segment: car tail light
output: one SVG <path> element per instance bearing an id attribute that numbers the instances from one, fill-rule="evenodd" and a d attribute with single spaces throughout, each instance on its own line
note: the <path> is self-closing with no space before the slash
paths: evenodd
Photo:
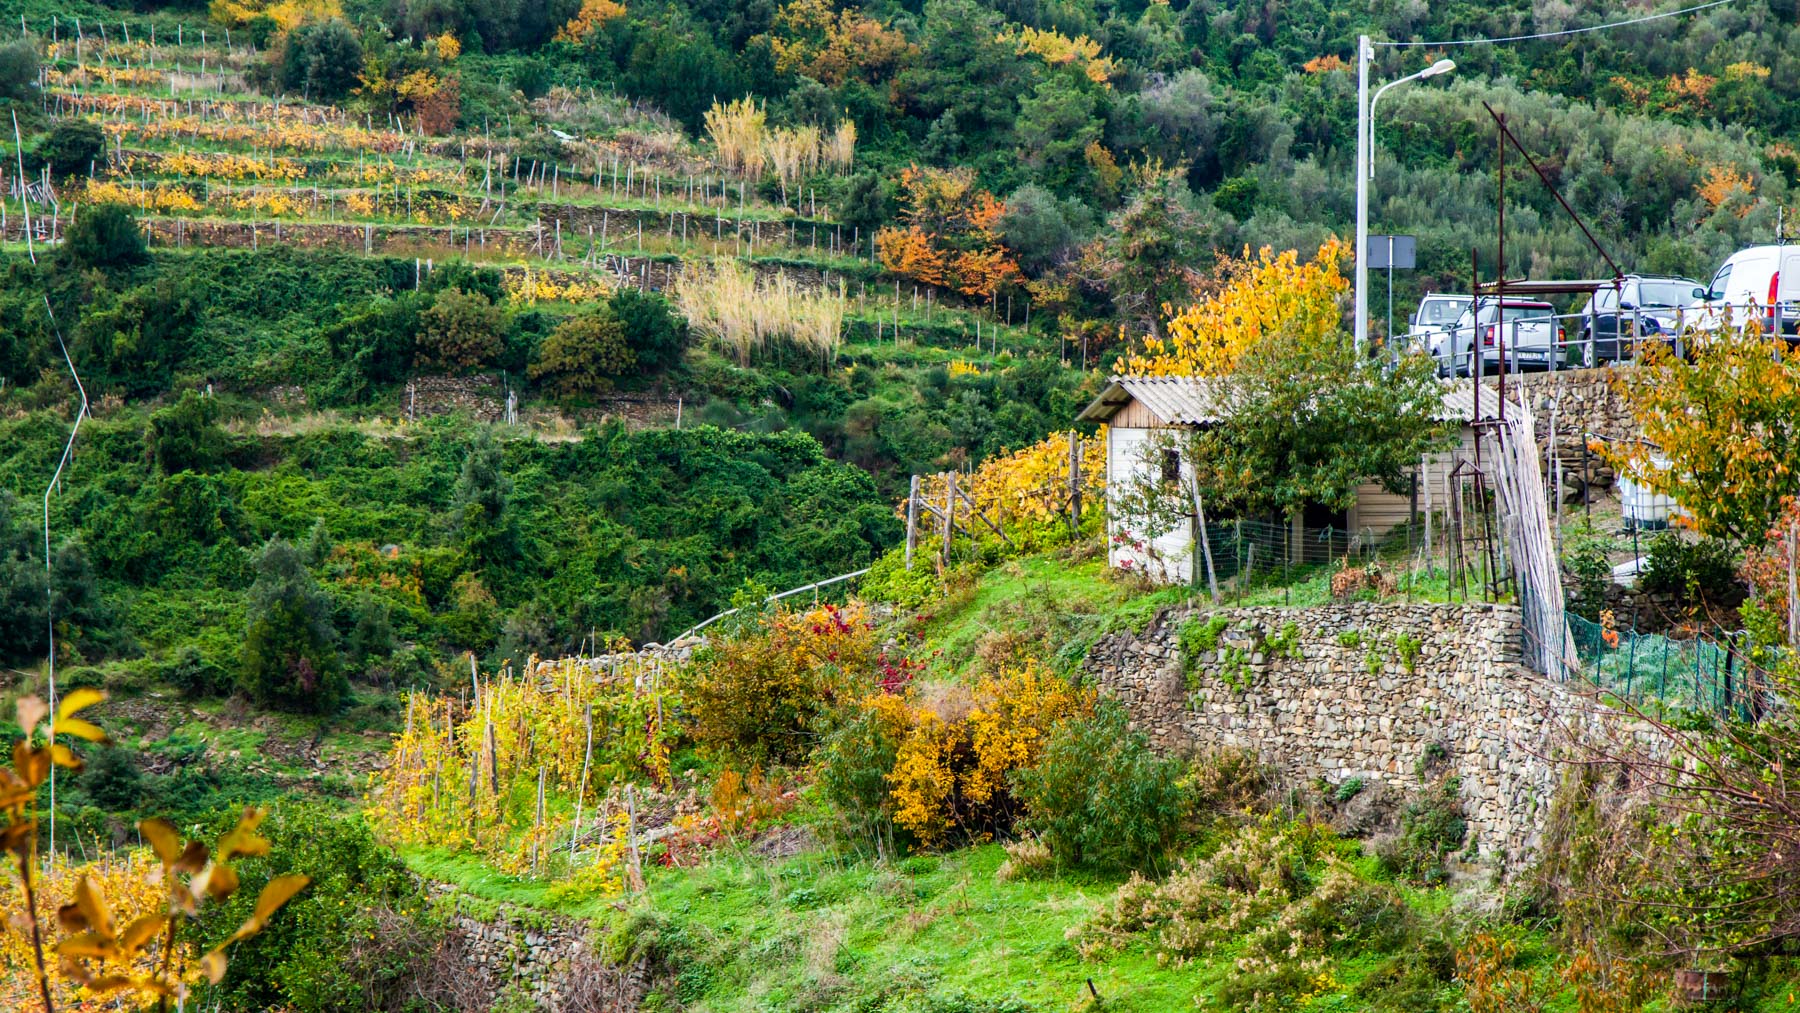
<path id="1" fill-rule="evenodd" d="M 1775 305 L 1778 298 L 1780 271 L 1778 270 L 1772 274 L 1768 289 L 1766 305 L 1772 310 Z"/>
<path id="2" fill-rule="evenodd" d="M 1492 325 L 1488 325 L 1484 331 L 1483 344 L 1489 346 L 1495 345 L 1496 327 Z"/>

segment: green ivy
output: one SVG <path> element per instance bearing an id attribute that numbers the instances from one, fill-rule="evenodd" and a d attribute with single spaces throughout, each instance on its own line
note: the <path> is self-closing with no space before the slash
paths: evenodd
<path id="1" fill-rule="evenodd" d="M 1229 621 L 1224 615 L 1213 615 L 1203 621 L 1198 617 L 1191 617 L 1184 621 L 1178 629 L 1177 643 L 1183 666 L 1183 670 L 1189 682 L 1190 688 L 1194 688 L 1199 666 L 1204 656 L 1218 650 L 1220 636 L 1229 625 Z"/>

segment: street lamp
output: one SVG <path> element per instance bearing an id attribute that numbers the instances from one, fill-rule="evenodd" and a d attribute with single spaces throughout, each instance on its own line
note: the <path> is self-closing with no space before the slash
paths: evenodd
<path id="1" fill-rule="evenodd" d="M 1451 72 L 1456 66 L 1453 60 L 1442 59 L 1423 70 L 1383 85 L 1371 98 L 1369 91 L 1369 68 L 1374 52 L 1367 35 L 1358 38 L 1358 114 L 1356 210 L 1357 222 L 1356 240 L 1354 346 L 1360 356 L 1368 343 L 1367 264 L 1368 210 L 1368 185 L 1373 176 L 1373 106 L 1382 94 L 1398 85 Z"/>

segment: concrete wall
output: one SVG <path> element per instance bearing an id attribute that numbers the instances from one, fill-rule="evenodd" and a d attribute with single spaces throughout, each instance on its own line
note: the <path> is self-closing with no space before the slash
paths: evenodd
<path id="1" fill-rule="evenodd" d="M 1125 702 L 1135 724 L 1166 750 L 1235 746 L 1253 750 L 1297 779 L 1323 778 L 1334 784 L 1357 778 L 1411 792 L 1422 788 L 1421 760 L 1441 750 L 1441 769 L 1460 777 L 1471 839 L 1482 859 L 1507 866 L 1523 864 L 1535 845 L 1561 771 L 1547 758 L 1569 725 L 1593 710 L 1586 698 L 1530 674 L 1518 664 L 1520 615 L 1514 606 L 1354 603 L 1302 609 L 1260 608 L 1216 611 L 1228 621 L 1216 651 L 1199 659 L 1191 676 L 1185 674 L 1177 637 L 1184 621 L 1205 622 L 1215 610 L 1181 608 L 1164 611 L 1141 634 L 1115 633 L 1098 643 L 1087 659 L 1088 671 Z"/>
<path id="2" fill-rule="evenodd" d="M 1167 429 L 1112 427 L 1107 430 L 1107 486 L 1108 565 L 1150 573 L 1154 579 L 1168 583 L 1188 583 L 1193 573 L 1193 532 L 1191 522 L 1178 521 L 1172 529 L 1151 538 L 1141 521 L 1128 517 L 1120 498 L 1135 494 L 1145 481 L 1160 475 L 1160 443 L 1169 433 Z M 1180 470 L 1184 480 L 1191 476 L 1191 466 L 1183 459 Z M 1191 513 L 1191 507 L 1184 507 L 1177 512 Z M 1179 490 L 1171 490 L 1171 496 L 1179 495 Z"/>

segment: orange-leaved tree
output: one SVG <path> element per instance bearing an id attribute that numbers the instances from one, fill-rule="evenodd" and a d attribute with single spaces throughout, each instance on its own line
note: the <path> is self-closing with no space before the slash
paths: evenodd
<path id="1" fill-rule="evenodd" d="M 1778 339 L 1768 338 L 1753 321 L 1741 331 L 1728 327 L 1694 342 L 1690 361 L 1683 361 L 1656 345 L 1637 369 L 1617 371 L 1613 381 L 1635 418 L 1641 440 L 1598 447 L 1601 456 L 1634 481 L 1674 499 L 1700 534 L 1751 544 L 1761 543 L 1780 516 L 1784 499 L 1800 494 L 1800 354 Z"/>
<path id="2" fill-rule="evenodd" d="M 1334 238 L 1325 243 L 1311 261 L 1302 262 L 1296 250 L 1276 254 L 1267 246 L 1253 254 L 1221 259 L 1202 300 L 1174 314 L 1167 325 L 1167 337 L 1146 336 L 1143 350 L 1127 355 L 1123 372 L 1130 375 L 1224 375 L 1233 372 L 1244 355 L 1268 339 L 1313 346 L 1338 330 L 1343 322 L 1338 300 L 1349 287 L 1340 267 L 1349 256 L 1349 246 Z"/>
<path id="3" fill-rule="evenodd" d="M 954 289 L 968 296 L 991 297 L 1001 286 L 1023 280 L 1013 254 L 1000 239 L 999 227 L 1007 206 L 990 193 L 975 186 L 973 170 L 963 167 L 950 169 L 924 168 L 914 165 L 901 172 L 902 228 L 889 227 L 879 231 L 876 239 L 882 263 L 889 270 L 930 285 Z"/>

